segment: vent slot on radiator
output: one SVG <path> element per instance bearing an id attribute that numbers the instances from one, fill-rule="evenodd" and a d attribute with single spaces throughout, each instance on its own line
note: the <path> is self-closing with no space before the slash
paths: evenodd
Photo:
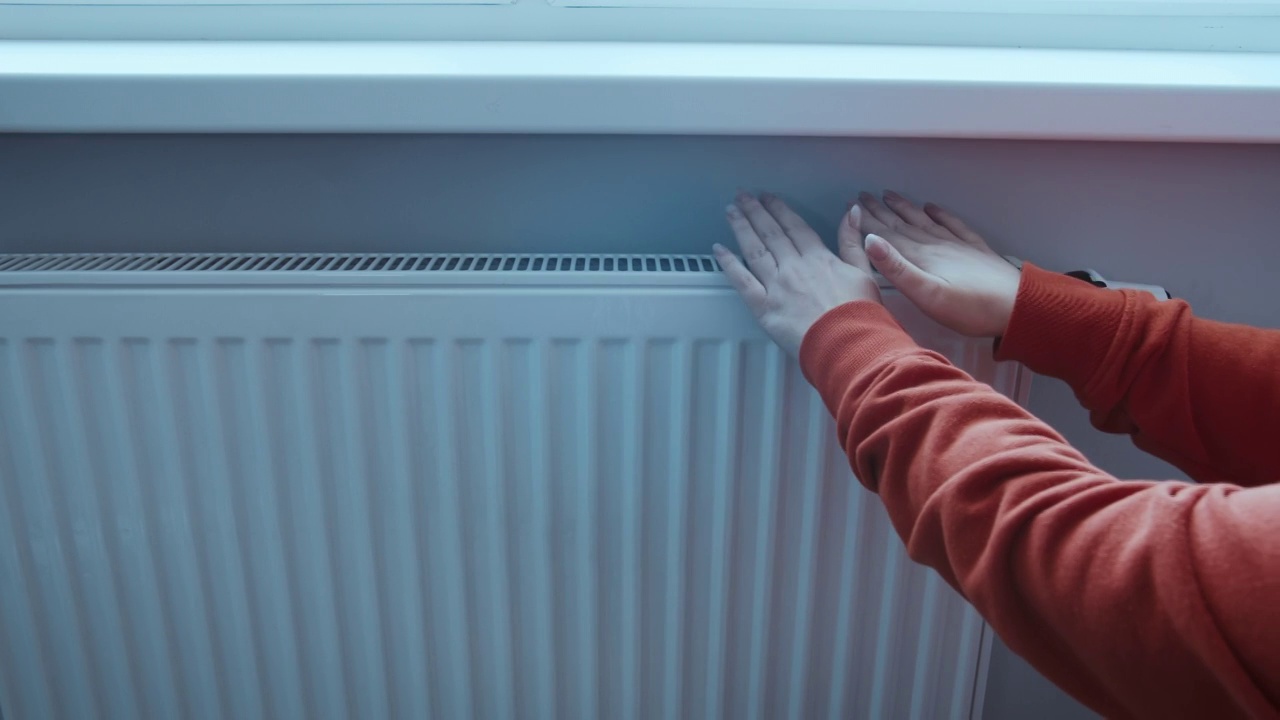
<path id="1" fill-rule="evenodd" d="M 193 253 L 112 254 L 25 254 L 0 256 L 0 272 L 136 272 L 159 273 L 220 272 L 327 273 L 545 272 L 705 273 L 719 271 L 715 261 L 709 256 L 688 255 L 460 254 L 329 254 L 283 253 L 253 254 Z"/>

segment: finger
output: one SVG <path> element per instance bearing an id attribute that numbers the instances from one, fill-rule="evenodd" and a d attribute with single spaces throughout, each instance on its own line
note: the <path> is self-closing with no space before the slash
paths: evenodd
<path id="1" fill-rule="evenodd" d="M 792 241 L 800 254 L 829 252 L 819 236 L 809 225 L 782 200 L 771 194 L 762 194 L 761 199 L 762 203 Z"/>
<path id="2" fill-rule="evenodd" d="M 907 224 L 895 213 L 872 194 L 862 191 L 859 195 L 859 204 L 863 209 L 866 215 L 873 219 L 890 232 L 900 232 Z"/>
<path id="3" fill-rule="evenodd" d="M 920 208 L 916 206 L 903 196 L 893 191 L 887 191 L 884 196 L 885 204 L 904 220 L 912 226 L 927 233 L 944 238 L 949 238 L 953 235 L 938 223 Z"/>
<path id="4" fill-rule="evenodd" d="M 985 240 L 958 217 L 948 210 L 932 203 L 927 203 L 924 207 L 924 212 L 940 225 L 952 233 L 958 238 L 970 244 L 985 248 L 987 247 Z"/>
<path id="5" fill-rule="evenodd" d="M 889 234 L 904 236 L 916 242 L 932 242 L 938 240 L 927 232 L 914 227 L 873 195 L 864 192 L 859 194 L 859 203 L 869 215 L 879 222 L 882 227 L 886 228 Z"/>
<path id="6" fill-rule="evenodd" d="M 861 217 L 861 231 L 864 237 L 876 235 L 887 242 L 910 262 L 915 263 L 920 262 L 927 244 L 919 242 L 912 236 L 899 232 L 894 231 L 874 216 L 864 211 Z M 938 238 L 933 238 L 930 242 L 936 242 Z M 866 242 L 863 249 L 867 247 Z"/>
<path id="7" fill-rule="evenodd" d="M 851 205 L 850 212 L 852 212 L 854 207 L 858 209 L 857 226 L 856 228 L 864 239 L 870 233 L 882 234 L 891 233 L 892 229 L 887 226 L 862 206 L 860 201 Z M 846 216 L 847 221 L 850 216 Z"/>
<path id="8" fill-rule="evenodd" d="M 867 255 L 874 267 L 900 291 L 918 306 L 927 310 L 936 305 L 936 297 L 943 284 L 940 279 L 922 270 L 912 263 L 885 239 L 877 235 L 870 235 L 867 239 Z"/>
<path id="9" fill-rule="evenodd" d="M 777 221 L 761 203 L 758 199 L 746 193 L 738 195 L 737 203 L 764 245 L 779 263 L 789 258 L 798 257 L 798 250 Z"/>
<path id="10" fill-rule="evenodd" d="M 884 237 L 893 237 L 895 242 L 905 246 L 912 246 L 916 244 L 915 240 L 896 231 L 873 214 L 867 210 L 859 203 L 857 207 L 861 208 L 860 221 L 860 230 L 863 237 L 874 234 Z"/>
<path id="11" fill-rule="evenodd" d="M 838 233 L 838 243 L 840 256 L 843 261 L 870 274 L 873 270 L 863 248 L 862 219 L 863 214 L 859 205 L 854 205 L 841 221 Z"/>
<path id="12" fill-rule="evenodd" d="M 737 256 L 720 244 L 715 244 L 713 250 L 716 260 L 732 286 L 742 297 L 752 312 L 758 315 L 766 295 L 766 290 L 759 281 Z"/>
<path id="13" fill-rule="evenodd" d="M 777 274 L 777 262 L 773 255 L 760 239 L 746 217 L 737 206 L 731 205 L 726 208 L 726 217 L 749 268 L 761 282 L 767 283 Z"/>

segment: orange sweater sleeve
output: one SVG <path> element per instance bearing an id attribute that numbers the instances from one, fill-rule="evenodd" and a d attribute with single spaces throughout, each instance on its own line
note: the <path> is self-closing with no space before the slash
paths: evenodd
<path id="1" fill-rule="evenodd" d="M 1197 319 L 1184 301 L 1157 301 L 1147 293 L 1098 289 L 1081 281 L 1026 265 L 1012 318 L 996 357 L 1020 362 L 1036 372 L 1066 380 L 1091 414 L 1092 424 L 1104 431 L 1130 434 L 1136 446 L 1176 465 L 1194 479 L 1203 482 L 1225 481 L 1250 486 L 1280 481 L 1280 451 L 1273 438 L 1280 418 L 1280 332 Z"/>
<path id="2" fill-rule="evenodd" d="M 932 567 L 975 606 L 1010 647 L 1079 700 L 1110 717 L 1278 717 L 1280 699 L 1280 485 L 1251 488 L 1171 482 L 1121 482 L 1096 469 L 1053 430 L 986 385 L 975 381 L 940 356 L 917 347 L 881 306 L 858 301 L 829 312 L 808 332 L 801 351 L 802 367 L 835 416 L 840 440 L 860 481 L 881 498 L 912 559 Z"/>

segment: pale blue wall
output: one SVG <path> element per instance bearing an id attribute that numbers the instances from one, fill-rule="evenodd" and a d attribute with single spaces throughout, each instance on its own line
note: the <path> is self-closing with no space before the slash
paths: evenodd
<path id="1" fill-rule="evenodd" d="M 0 250 L 352 250 L 633 251 L 702 252 L 714 241 L 727 239 L 719 211 L 737 185 L 776 190 L 798 202 L 821 229 L 829 230 L 856 189 L 887 186 L 953 205 L 974 221 L 998 248 L 1060 270 L 1090 265 L 1115 278 L 1161 283 L 1209 317 L 1280 327 L 1280 306 L 1274 290 L 1280 277 L 1280 224 L 1274 214 L 1280 183 L 1280 147 L 818 139 L 495 137 L 66 137 L 0 136 Z M 1124 440 L 1093 433 L 1064 385 L 1037 380 L 1031 407 L 1103 467 L 1122 476 L 1171 476 L 1174 471 L 1132 449 Z M 1005 649 L 996 649 L 987 690 L 987 718 L 1075 718 L 1086 714 Z"/>

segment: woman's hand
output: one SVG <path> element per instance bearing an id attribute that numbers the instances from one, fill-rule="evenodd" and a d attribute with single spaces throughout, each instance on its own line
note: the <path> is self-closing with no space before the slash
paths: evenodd
<path id="1" fill-rule="evenodd" d="M 879 290 L 855 227 L 848 222 L 841 222 L 840 237 L 841 257 L 832 253 L 813 230 L 781 200 L 766 194 L 759 199 L 744 193 L 725 211 L 746 263 L 720 244 L 714 248 L 716 258 L 734 288 L 738 291 L 765 331 L 792 356 L 798 356 L 800 345 L 809 328 L 826 312 L 845 303 L 858 300 L 880 302 Z"/>
<path id="2" fill-rule="evenodd" d="M 986 245 L 984 240 L 950 212 L 929 203 L 922 210 L 895 192 L 887 192 L 882 203 L 867 192 L 860 195 L 861 212 L 851 212 L 848 219 L 857 239 L 867 235 L 865 250 L 873 266 L 926 314 L 940 324 L 965 335 L 995 337 L 1004 333 L 1012 313 L 1020 280 L 1020 272 Z"/>

